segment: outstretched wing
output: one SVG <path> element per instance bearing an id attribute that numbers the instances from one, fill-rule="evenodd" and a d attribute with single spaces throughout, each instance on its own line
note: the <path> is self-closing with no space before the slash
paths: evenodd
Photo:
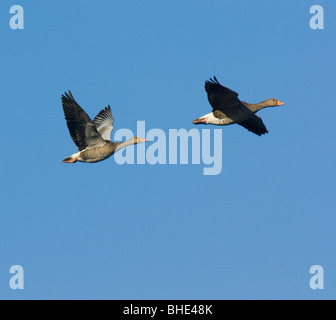
<path id="1" fill-rule="evenodd" d="M 261 118 L 257 116 L 237 98 L 239 94 L 221 85 L 215 77 L 215 78 L 205 82 L 205 89 L 208 95 L 208 99 L 214 111 L 219 110 L 236 123 L 242 126 L 248 130 L 260 136 L 261 135 L 268 132 Z"/>
<path id="2" fill-rule="evenodd" d="M 238 105 L 239 105 L 240 100 L 236 97 L 238 97 L 238 93 L 235 92 L 230 89 L 225 87 L 220 84 L 216 78 L 215 76 L 214 79 L 207 80 L 205 83 L 205 89 L 207 93 L 209 102 L 214 110 L 218 110 L 223 111 L 223 109 L 228 108 L 234 107 Z"/>
<path id="3" fill-rule="evenodd" d="M 113 129 L 114 118 L 113 118 L 110 106 L 108 106 L 97 114 L 93 121 L 93 123 L 96 127 L 102 138 L 106 140 L 110 140 L 110 135 Z"/>
<path id="4" fill-rule="evenodd" d="M 260 136 L 263 134 L 268 133 L 268 131 L 261 118 L 254 114 L 253 115 L 253 116 L 243 121 L 237 123 L 242 126 L 248 130 Z"/>
<path id="5" fill-rule="evenodd" d="M 104 140 L 98 132 L 95 125 L 92 122 L 90 118 L 87 114 L 77 103 L 72 95 L 72 94 L 69 90 L 69 94 L 65 92 L 62 96 L 62 104 L 65 117 L 70 134 L 72 139 L 80 151 L 88 147 L 94 147 L 106 144 Z"/>

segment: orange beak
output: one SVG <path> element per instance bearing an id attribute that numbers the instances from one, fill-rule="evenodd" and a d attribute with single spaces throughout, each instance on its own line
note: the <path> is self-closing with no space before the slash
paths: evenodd
<path id="1" fill-rule="evenodd" d="M 277 103 L 278 106 L 284 105 L 285 104 L 279 101 Z"/>

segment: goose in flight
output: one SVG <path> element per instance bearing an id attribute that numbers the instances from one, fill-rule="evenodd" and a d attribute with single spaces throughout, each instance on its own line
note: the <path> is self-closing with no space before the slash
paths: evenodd
<path id="1" fill-rule="evenodd" d="M 65 163 L 75 163 L 76 161 L 93 163 L 104 160 L 112 155 L 117 151 L 127 146 L 140 143 L 147 141 L 146 139 L 135 137 L 123 142 L 114 142 L 110 140 L 110 135 L 113 128 L 114 118 L 113 118 L 110 106 L 107 107 L 100 111 L 92 121 L 85 111 L 78 105 L 70 91 L 62 96 L 62 105 L 68 129 L 72 139 L 78 148 L 78 152 L 71 155 L 61 161 Z"/>
<path id="2" fill-rule="evenodd" d="M 237 93 L 221 85 L 218 81 L 214 75 L 215 78 L 205 82 L 205 91 L 207 92 L 208 100 L 214 111 L 194 120 L 193 123 L 198 124 L 230 125 L 236 123 L 259 136 L 268 132 L 261 118 L 256 115 L 255 113 L 264 108 L 285 105 L 277 99 L 271 98 L 256 104 L 250 104 L 240 100 Z"/>

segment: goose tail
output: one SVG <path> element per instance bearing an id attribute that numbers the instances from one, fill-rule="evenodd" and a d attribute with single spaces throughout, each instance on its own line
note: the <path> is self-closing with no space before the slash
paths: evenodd
<path id="1" fill-rule="evenodd" d="M 77 154 L 76 154 L 69 156 L 63 159 L 62 162 L 63 163 L 73 163 L 77 162 L 77 161 L 79 157 Z"/>

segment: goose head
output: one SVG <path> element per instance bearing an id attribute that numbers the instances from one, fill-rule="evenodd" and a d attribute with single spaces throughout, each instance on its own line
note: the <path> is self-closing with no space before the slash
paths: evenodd
<path id="1" fill-rule="evenodd" d="M 279 101 L 278 99 L 272 98 L 270 99 L 268 99 L 263 102 L 262 102 L 265 106 L 266 107 L 271 107 L 280 106 L 284 105 L 284 103 Z"/>
<path id="2" fill-rule="evenodd" d="M 148 140 L 140 137 L 135 136 L 134 138 L 133 136 L 133 140 L 134 144 L 137 144 L 142 143 L 147 141 Z"/>

